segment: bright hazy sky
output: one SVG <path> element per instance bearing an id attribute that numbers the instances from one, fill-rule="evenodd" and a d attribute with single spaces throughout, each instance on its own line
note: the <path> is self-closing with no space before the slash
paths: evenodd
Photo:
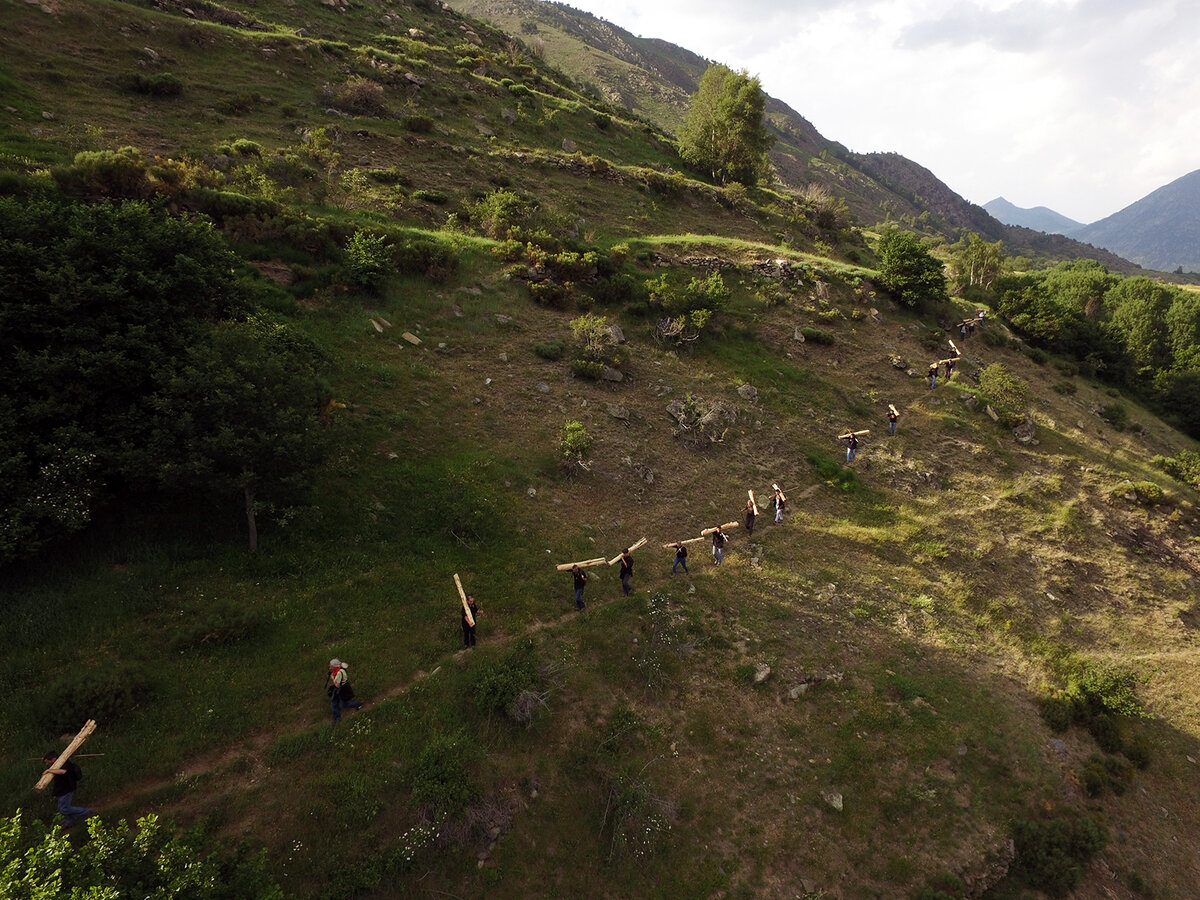
<path id="1" fill-rule="evenodd" d="M 665 39 L 710 59 L 758 76 L 767 92 L 789 104 L 827 137 L 857 152 L 895 151 L 927 168 L 959 194 L 981 205 L 1000 195 L 1020 207 L 1046 206 L 1086 224 L 1112 214 L 1200 165 L 1200 0 L 567 0 L 639 36 Z"/>

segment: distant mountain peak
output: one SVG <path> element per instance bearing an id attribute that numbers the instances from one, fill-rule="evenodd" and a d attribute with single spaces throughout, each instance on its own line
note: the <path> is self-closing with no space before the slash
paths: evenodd
<path id="1" fill-rule="evenodd" d="M 1047 207 L 1021 208 L 1002 197 L 997 197 L 982 207 L 993 217 L 1007 225 L 1015 225 L 1050 234 L 1071 235 L 1085 226 Z"/>

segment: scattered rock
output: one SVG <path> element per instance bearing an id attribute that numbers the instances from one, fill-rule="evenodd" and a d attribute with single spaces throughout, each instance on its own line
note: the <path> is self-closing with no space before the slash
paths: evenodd
<path id="1" fill-rule="evenodd" d="M 751 384 L 743 384 L 737 388 L 738 396 L 747 401 L 754 401 L 757 397 L 757 390 Z"/>
<path id="2" fill-rule="evenodd" d="M 619 404 L 609 404 L 607 407 L 607 411 L 610 416 L 621 421 L 628 421 L 629 417 L 629 414 L 626 408 Z"/>
<path id="3" fill-rule="evenodd" d="M 766 664 L 757 664 L 753 680 L 753 684 L 762 684 L 770 677 L 772 670 L 770 666 Z"/>
<path id="4" fill-rule="evenodd" d="M 1025 420 L 1013 430 L 1014 437 L 1022 444 L 1036 444 L 1036 426 L 1031 416 L 1026 415 Z"/>
<path id="5" fill-rule="evenodd" d="M 483 124 L 477 122 L 476 127 L 477 132 L 482 136 L 487 137 L 495 137 L 494 133 L 490 128 Z"/>
<path id="6" fill-rule="evenodd" d="M 549 385 L 544 382 L 539 382 L 536 387 L 539 392 L 544 394 L 549 393 L 551 389 Z"/>
<path id="7" fill-rule="evenodd" d="M 609 326 L 609 331 L 613 341 L 617 344 L 621 344 L 625 343 L 626 339 L 621 328 L 618 325 L 614 324 Z"/>
<path id="8" fill-rule="evenodd" d="M 831 790 L 821 790 L 821 797 L 835 810 L 840 812 L 843 811 L 843 797 L 841 793 Z"/>
<path id="9" fill-rule="evenodd" d="M 622 372 L 614 368 L 606 366 L 602 373 L 602 379 L 611 382 L 620 382 L 624 380 L 624 376 Z"/>
<path id="10" fill-rule="evenodd" d="M 535 487 L 530 487 L 527 491 L 527 495 L 531 498 L 535 498 L 537 495 L 537 491 Z"/>
<path id="11" fill-rule="evenodd" d="M 154 49 L 147 47 L 142 48 L 142 52 L 151 62 L 157 62 L 161 59 L 159 55 Z"/>
<path id="12" fill-rule="evenodd" d="M 508 360 L 508 356 L 506 352 L 502 351 L 499 355 L 498 360 L 507 364 Z"/>
<path id="13" fill-rule="evenodd" d="M 578 150 L 578 146 L 576 142 L 569 138 L 564 138 L 561 145 L 564 152 L 570 153 L 574 153 Z"/>
<path id="14" fill-rule="evenodd" d="M 789 691 L 789 698 L 795 700 L 804 695 L 808 692 L 810 685 L 807 683 L 803 683 L 793 687 Z"/>
<path id="15" fill-rule="evenodd" d="M 501 119 L 507 124 L 512 125 L 516 120 L 516 113 L 512 110 L 507 108 L 501 109 Z"/>
<path id="16" fill-rule="evenodd" d="M 975 395 L 968 394 L 963 396 L 963 404 L 969 409 L 973 410 L 978 408 L 980 401 Z"/>
<path id="17" fill-rule="evenodd" d="M 424 86 L 427 81 L 411 72 L 407 72 L 402 76 L 405 81 L 416 86 Z"/>
<path id="18" fill-rule="evenodd" d="M 989 403 L 986 407 L 986 411 L 989 417 L 994 421 L 999 421 L 1000 416 Z"/>
<path id="19" fill-rule="evenodd" d="M 51 112 L 47 111 L 43 111 L 41 115 L 43 119 L 48 120 L 55 120 L 55 115 Z"/>
<path id="20" fill-rule="evenodd" d="M 500 324 L 506 324 L 512 321 L 512 317 L 508 315 L 500 313 L 495 314 L 496 321 Z"/>
<path id="21" fill-rule="evenodd" d="M 908 364 L 903 358 L 898 355 L 891 355 L 889 358 L 891 365 L 898 370 L 904 370 L 908 368 Z"/>
<path id="22" fill-rule="evenodd" d="M 798 326 L 795 328 L 793 338 L 796 341 L 803 344 L 806 340 L 802 328 Z"/>

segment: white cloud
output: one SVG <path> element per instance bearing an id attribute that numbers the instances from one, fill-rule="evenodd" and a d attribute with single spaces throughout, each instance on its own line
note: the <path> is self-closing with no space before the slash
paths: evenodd
<path id="1" fill-rule="evenodd" d="M 1001 194 L 1020 206 L 1046 205 L 1085 223 L 1102 218 L 1200 166 L 1200 80 L 1194 76 L 1194 0 L 742 0 L 571 0 L 571 5 L 588 10 L 636 34 L 668 40 L 704 56 L 760 76 L 765 89 L 804 115 L 827 137 L 860 152 L 896 151 L 923 165 L 966 198 L 981 204 Z"/>

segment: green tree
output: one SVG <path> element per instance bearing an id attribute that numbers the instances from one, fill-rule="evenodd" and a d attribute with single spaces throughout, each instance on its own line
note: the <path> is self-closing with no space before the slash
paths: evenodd
<path id="1" fill-rule="evenodd" d="M 1110 315 L 1106 326 L 1115 341 L 1124 347 L 1127 356 L 1135 371 L 1145 376 L 1170 367 L 1172 360 L 1168 314 L 1174 299 L 1173 292 L 1164 285 L 1144 277 L 1122 279 L 1106 293 L 1105 303 Z"/>
<path id="2" fill-rule="evenodd" d="M 932 303 L 948 301 L 946 281 L 942 263 L 922 244 L 914 234 L 897 230 L 888 230 L 880 239 L 878 247 L 880 282 L 899 302 L 912 308 L 922 308 Z"/>
<path id="3" fill-rule="evenodd" d="M 169 488 L 240 495 L 244 503 L 250 551 L 258 547 L 257 513 L 265 503 L 274 504 L 304 493 L 311 472 L 323 456 L 325 445 L 318 418 L 329 393 L 321 378 L 323 355 L 309 339 L 289 327 L 257 316 L 242 322 L 225 323 L 213 332 L 209 340 L 189 349 L 185 364 L 159 401 L 174 445 L 162 473 L 163 483 Z"/>
<path id="4" fill-rule="evenodd" d="M 203 340 L 215 321 L 244 313 L 244 302 L 233 271 L 236 259 L 208 224 L 180 219 L 141 202 L 89 206 L 59 199 L 41 198 L 23 202 L 0 198 L 0 417 L 0 508 L 0 564 L 34 552 L 53 537 L 85 528 L 96 508 L 117 496 L 153 487 L 162 461 L 156 454 L 161 423 L 152 403 L 193 345 Z"/>
<path id="5" fill-rule="evenodd" d="M 88 820 L 89 839 L 76 846 L 59 826 L 48 829 L 36 819 L 26 826 L 19 810 L 12 817 L 0 817 L 0 895 L 8 900 L 49 900 L 53 898 L 92 898 L 96 900 L 118 900 L 127 896 L 160 899 L 186 897 L 192 900 L 283 900 L 283 891 L 266 873 L 265 853 L 253 853 L 243 846 L 231 853 L 220 848 L 205 850 L 200 832 L 176 836 L 153 815 L 139 819 L 135 830 L 122 820 L 116 827 L 106 827 L 98 817 Z"/>
<path id="6" fill-rule="evenodd" d="M 1006 258 L 1003 249 L 1002 242 L 988 243 L 975 233 L 969 232 L 957 243 L 951 247 L 950 268 L 957 285 L 962 289 L 976 287 L 990 291 L 1004 268 Z"/>
<path id="7" fill-rule="evenodd" d="M 698 90 L 692 97 L 688 116 L 678 135 L 681 156 L 690 164 L 710 175 L 714 181 L 724 185 L 733 181 L 753 186 L 768 170 L 767 152 L 773 143 L 763 124 L 766 96 L 757 77 L 750 77 L 746 71 L 734 71 L 722 65 L 711 65 L 702 76 Z"/>

